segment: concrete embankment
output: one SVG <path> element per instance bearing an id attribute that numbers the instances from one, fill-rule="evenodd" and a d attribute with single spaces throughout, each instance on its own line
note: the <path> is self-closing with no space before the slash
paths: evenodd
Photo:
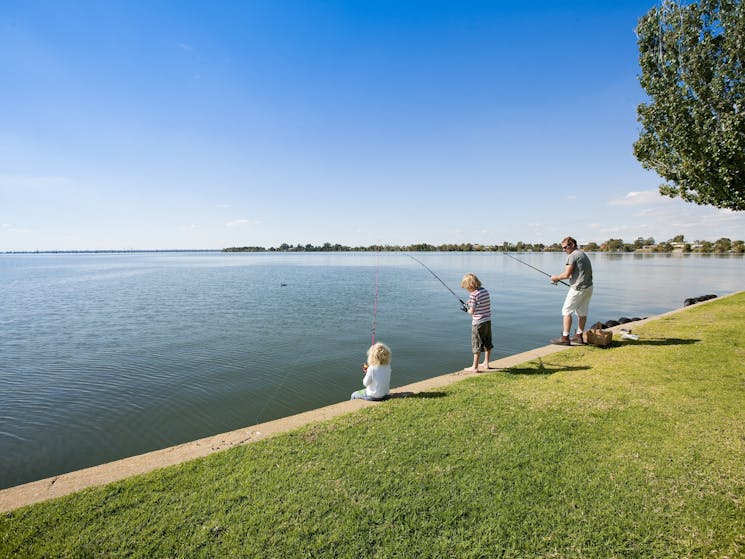
<path id="1" fill-rule="evenodd" d="M 381 404 L 360 400 L 342 402 L 314 410 L 155 451 L 5 489 L 0 491 L 0 512 L 6 512 L 17 508 L 70 494 L 86 488 L 103 485 L 132 476 L 177 464 L 229 448 L 254 442 L 288 431 L 309 423 L 325 420 L 355 411 L 363 407 Z M 432 390 L 486 372 L 474 373 L 461 370 L 390 390 L 394 399 Z M 490 362 L 491 370 L 505 369 L 570 348 L 566 346 L 548 345 Z M 635 328 L 651 320 L 686 310 L 689 306 L 632 323 Z M 609 329 L 613 331 L 629 325 L 620 325 Z"/>

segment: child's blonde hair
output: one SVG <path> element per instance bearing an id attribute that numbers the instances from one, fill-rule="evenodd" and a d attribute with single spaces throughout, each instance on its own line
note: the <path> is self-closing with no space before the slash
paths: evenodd
<path id="1" fill-rule="evenodd" d="M 368 365 L 386 365 L 390 364 L 391 358 L 391 351 L 389 347 L 382 343 L 378 342 L 370 347 L 367 353 L 367 361 Z"/>
<path id="2" fill-rule="evenodd" d="M 472 273 L 467 273 L 463 278 L 461 282 L 461 287 L 468 290 L 473 290 L 478 289 L 482 285 L 480 281 L 476 275 Z"/>

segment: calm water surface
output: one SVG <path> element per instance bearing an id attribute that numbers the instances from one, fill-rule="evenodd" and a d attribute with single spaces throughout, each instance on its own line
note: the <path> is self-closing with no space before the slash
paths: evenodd
<path id="1" fill-rule="evenodd" d="M 376 320 L 376 338 L 392 346 L 394 387 L 457 370 L 470 364 L 470 321 L 454 296 L 422 266 L 402 253 L 277 254 L 219 253 L 139 253 L 131 254 L 78 254 L 0 255 L 0 488 L 6 487 L 231 430 L 345 400 L 362 385 L 360 367 L 370 343 L 377 275 L 379 293 Z M 592 254 L 596 285 L 588 321 L 649 316 L 681 307 L 685 298 L 711 293 L 721 295 L 745 289 L 743 257 Z M 546 344 L 561 328 L 559 313 L 566 287 L 552 286 L 544 275 L 498 253 L 418 253 L 418 257 L 464 300 L 468 294 L 458 287 L 463 273 L 474 271 L 491 292 L 495 359 Z M 549 274 L 561 272 L 565 260 L 562 254 L 523 254 L 518 257 Z"/>

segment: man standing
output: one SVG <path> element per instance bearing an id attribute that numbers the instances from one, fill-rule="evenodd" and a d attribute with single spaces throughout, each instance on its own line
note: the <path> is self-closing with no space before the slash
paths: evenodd
<path id="1" fill-rule="evenodd" d="M 560 280 L 569 279 L 570 286 L 562 309 L 563 323 L 563 329 L 562 336 L 551 340 L 551 343 L 559 345 L 584 344 L 582 334 L 586 325 L 589 305 L 593 290 L 593 280 L 591 263 L 587 255 L 583 252 L 577 249 L 577 241 L 571 237 L 567 237 L 561 241 L 562 250 L 567 253 L 566 267 L 563 273 L 551 276 L 551 281 L 555 284 Z M 578 317 L 578 327 L 575 334 L 571 339 L 569 335 L 572 324 L 572 316 L 575 312 Z"/>

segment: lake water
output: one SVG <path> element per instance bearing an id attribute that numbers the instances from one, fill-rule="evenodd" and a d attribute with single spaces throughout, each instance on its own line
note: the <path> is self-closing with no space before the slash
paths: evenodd
<path id="1" fill-rule="evenodd" d="M 470 318 L 459 309 L 459 302 L 429 271 L 403 253 L 214 253 L 50 254 L 0 255 L 0 488 L 10 486 L 240 428 L 345 400 L 361 385 L 361 364 L 371 340 L 377 284 L 376 340 L 387 342 L 393 350 L 393 387 L 458 370 L 470 364 Z M 711 293 L 721 295 L 745 289 L 745 259 L 736 256 L 591 254 L 596 284 L 588 323 L 626 317 L 644 317 L 682 307 L 684 299 Z M 494 359 L 541 346 L 560 333 L 560 310 L 566 287 L 551 285 L 546 276 L 499 253 L 416 253 L 416 257 L 428 266 L 464 301 L 468 294 L 458 286 L 465 271 L 476 272 L 492 296 Z M 551 274 L 563 270 L 563 254 L 517 254 L 524 261 Z"/>

